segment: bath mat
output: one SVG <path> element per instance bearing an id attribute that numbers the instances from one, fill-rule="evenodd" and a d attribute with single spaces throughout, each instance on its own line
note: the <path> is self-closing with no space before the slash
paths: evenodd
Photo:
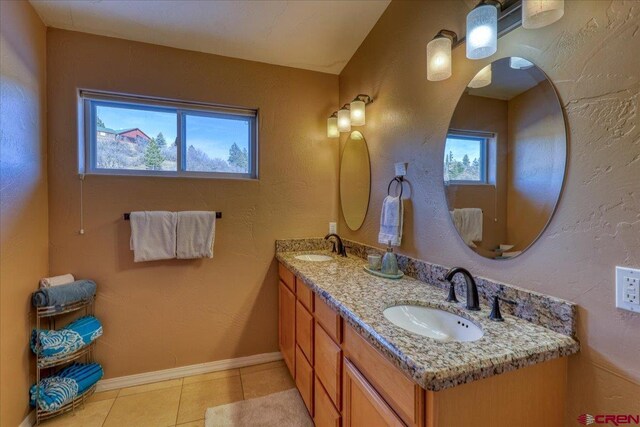
<path id="1" fill-rule="evenodd" d="M 248 426 L 271 427 L 313 427 L 313 422 L 309 416 L 303 401 L 297 390 L 293 388 L 288 390 L 261 397 L 208 408 L 205 415 L 205 427 L 241 427 Z"/>

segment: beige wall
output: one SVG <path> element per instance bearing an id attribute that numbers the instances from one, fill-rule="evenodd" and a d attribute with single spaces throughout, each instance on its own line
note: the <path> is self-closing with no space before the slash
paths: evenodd
<path id="1" fill-rule="evenodd" d="M 48 236 L 45 110 L 45 49 L 46 29 L 27 1 L 1 1 L 0 6 L 0 379 L 0 426 L 15 426 L 21 423 L 29 411 L 27 402 L 31 368 L 28 340 L 32 317 L 30 301 L 30 293 L 37 288 L 38 280 L 48 273 Z"/>
<path id="2" fill-rule="evenodd" d="M 361 129 L 368 142 L 372 161 L 372 206 L 361 230 L 350 233 L 341 221 L 340 228 L 344 236 L 375 245 L 381 204 L 395 162 L 409 162 L 408 179 L 412 186 L 411 214 L 407 219 L 401 253 L 449 266 L 459 265 L 469 268 L 473 273 L 574 301 L 579 305 L 579 336 L 583 347 L 580 354 L 571 358 L 567 425 L 575 425 L 575 418 L 582 412 L 640 413 L 640 364 L 637 359 L 640 352 L 640 316 L 614 308 L 614 266 L 619 265 L 640 266 L 640 127 L 638 123 L 638 100 L 640 89 L 640 56 L 635 53 L 640 42 L 640 7 L 638 2 L 606 1 L 567 1 L 563 20 L 541 30 L 518 29 L 500 39 L 498 53 L 488 60 L 466 61 L 464 46 L 453 51 L 453 77 L 443 82 L 430 82 L 426 80 L 425 45 L 441 27 L 463 33 L 465 17 L 472 2 L 440 1 L 421 2 L 393 1 L 340 76 L 340 100 L 347 103 L 356 93 L 369 93 L 377 100 L 367 108 L 367 125 Z M 475 73 L 494 59 L 514 55 L 527 57 L 539 65 L 556 84 L 567 115 L 569 132 L 568 175 L 556 215 L 539 241 L 523 255 L 506 262 L 477 257 L 458 237 L 447 212 L 442 181 L 443 141 L 458 98 Z"/>
<path id="3" fill-rule="evenodd" d="M 483 237 L 482 241 L 475 250 L 486 256 L 496 256 L 492 250 L 503 243 L 508 243 L 506 232 L 507 152 L 509 144 L 508 135 L 508 101 L 470 95 L 465 92 L 460 98 L 451 117 L 450 128 L 461 130 L 490 132 L 496 134 L 496 139 L 488 144 L 488 180 L 490 185 L 448 185 L 445 191 L 450 211 L 454 208 L 479 208 L 483 210 Z"/>
<path id="4" fill-rule="evenodd" d="M 97 345 L 96 359 L 104 365 L 106 378 L 262 353 L 277 351 L 277 274 L 274 259 L 274 239 L 322 235 L 328 228 L 328 222 L 337 218 L 338 143 L 326 139 L 326 119 L 337 104 L 337 76 L 86 34 L 49 29 L 47 43 L 50 211 L 51 274 L 71 272 L 79 277 L 96 279 L 99 291 L 95 310 L 104 323 L 104 335 Z M 87 176 L 84 189 L 85 235 L 79 236 L 79 183 L 77 175 L 77 88 L 84 88 L 259 108 L 259 181 Z M 151 262 L 134 264 L 129 247 L 129 224 L 122 220 L 122 213 L 134 210 L 222 210 L 223 218 L 217 223 L 214 260 Z"/>
<path id="5" fill-rule="evenodd" d="M 522 250 L 535 240 L 548 221 L 554 209 L 561 190 L 565 170 L 566 146 L 566 133 L 563 115 L 553 87 L 548 81 L 544 80 L 539 84 L 509 101 L 508 106 L 509 139 L 508 162 L 507 209 L 506 229 L 509 242 L 516 245 L 512 250 Z"/>

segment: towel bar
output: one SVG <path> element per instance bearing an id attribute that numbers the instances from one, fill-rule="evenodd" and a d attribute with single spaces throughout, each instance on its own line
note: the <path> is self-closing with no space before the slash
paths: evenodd
<path id="1" fill-rule="evenodd" d="M 123 219 L 127 221 L 130 220 L 130 213 L 124 213 L 123 215 Z M 216 212 L 216 218 L 218 219 L 222 218 L 222 212 Z"/>

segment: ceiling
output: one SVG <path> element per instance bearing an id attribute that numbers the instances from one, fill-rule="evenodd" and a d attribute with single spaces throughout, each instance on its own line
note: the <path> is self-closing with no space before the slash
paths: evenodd
<path id="1" fill-rule="evenodd" d="M 216 1 L 190 0 L 172 1 L 84 0 L 29 0 L 47 26 L 197 51 L 335 74 L 339 74 L 387 7 L 391 0 L 314 0 L 300 1 L 270 0 L 220 0 Z"/>

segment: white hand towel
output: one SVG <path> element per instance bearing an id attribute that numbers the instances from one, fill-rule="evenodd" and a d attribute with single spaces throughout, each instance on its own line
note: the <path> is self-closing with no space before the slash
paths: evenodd
<path id="1" fill-rule="evenodd" d="M 390 196 L 386 196 L 383 202 L 380 224 L 380 229 L 378 238 L 378 242 L 387 245 L 390 241 L 392 246 L 400 246 L 402 237 L 403 227 L 403 202 L 400 197 Z"/>
<path id="2" fill-rule="evenodd" d="M 66 284 L 71 283 L 76 280 L 72 274 L 65 274 L 57 276 L 49 277 L 40 279 L 40 288 L 45 288 L 62 285 Z"/>
<path id="3" fill-rule="evenodd" d="M 130 246 L 134 253 L 134 262 L 140 262 L 167 259 L 172 259 L 176 257 L 176 235 L 177 215 L 175 212 L 157 211 L 141 211 L 139 212 L 131 212 L 130 216 L 131 234 Z"/>
<path id="4" fill-rule="evenodd" d="M 453 221 L 464 242 L 469 246 L 473 248 L 477 247 L 474 242 L 478 242 L 482 241 L 483 236 L 483 214 L 481 209 L 477 208 L 464 208 L 460 209 L 454 209 L 452 217 L 453 217 Z"/>
<path id="5" fill-rule="evenodd" d="M 177 233 L 177 248 L 176 253 L 178 259 L 209 258 L 213 258 L 213 246 L 215 235 L 215 212 L 203 211 L 187 211 L 183 212 L 178 212 Z"/>

